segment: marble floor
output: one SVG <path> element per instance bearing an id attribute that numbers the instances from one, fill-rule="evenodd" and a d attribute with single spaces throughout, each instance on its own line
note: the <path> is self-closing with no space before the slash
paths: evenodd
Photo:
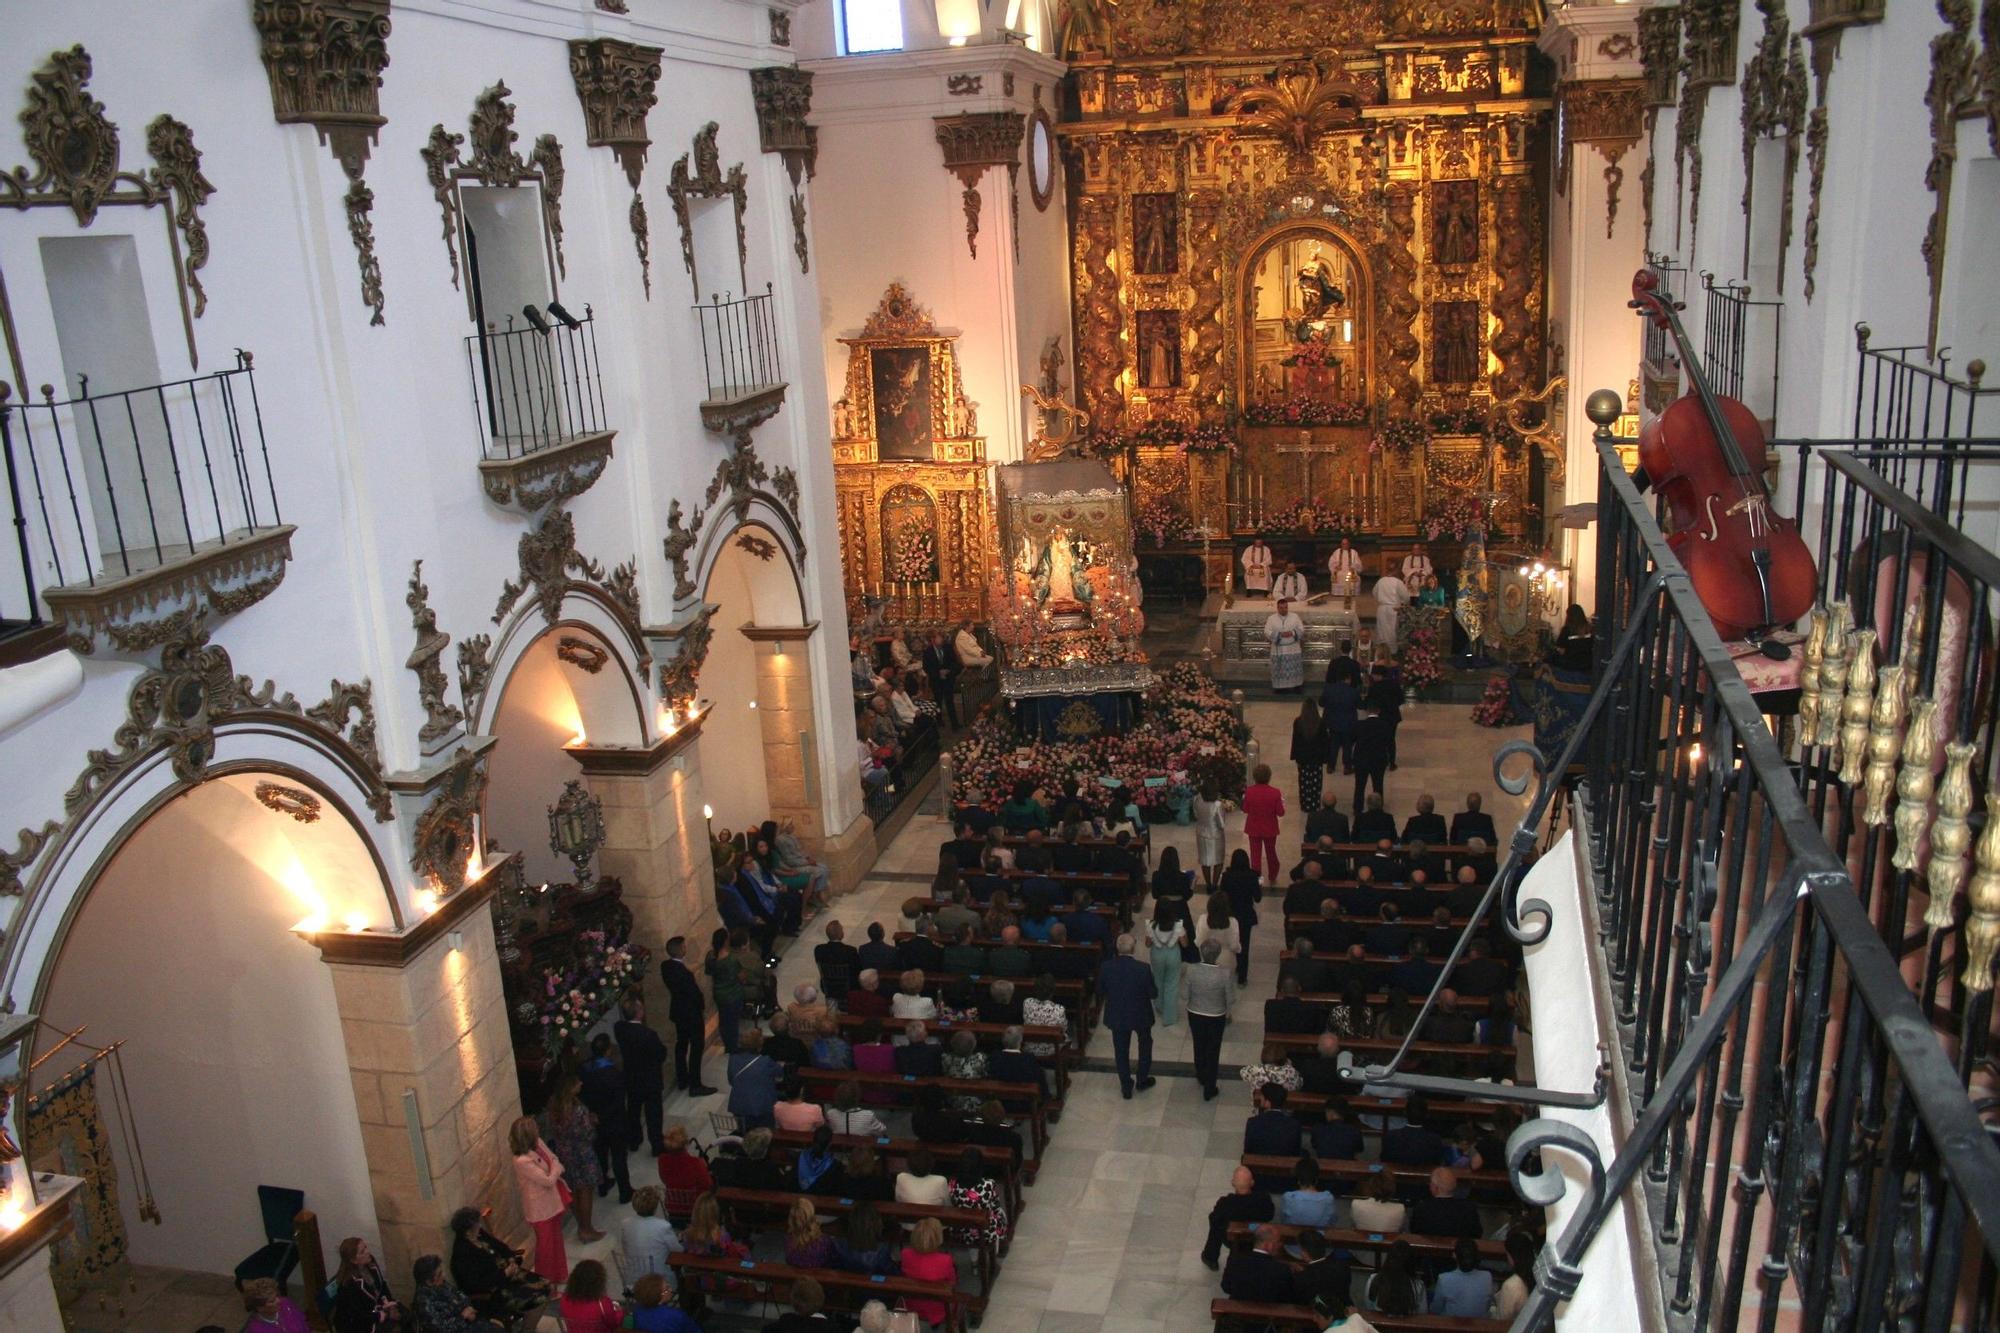
<path id="1" fill-rule="evenodd" d="M 1004 1262 L 982 1327 L 1001 1333 L 1189 1333 L 1212 1328 L 1208 1303 L 1221 1292 L 1217 1278 L 1197 1258 L 1211 1202 L 1228 1188 L 1249 1109 L 1247 1091 L 1233 1088 L 1206 1104 L 1194 1079 L 1186 1024 L 1155 1029 L 1156 1087 L 1125 1102 L 1108 1067 L 1108 1036 L 1099 1031 L 1071 1085 L 1070 1096 Z M 1503 833 L 1526 805 L 1494 787 L 1489 759 L 1495 749 L 1528 729 L 1492 730 L 1475 727 L 1465 705 L 1423 704 L 1409 707 L 1399 735 L 1399 768 L 1388 775 L 1385 805 L 1401 821 L 1428 792 L 1447 815 L 1477 790 Z M 187 1333 L 208 1321 L 235 1329 L 243 1317 L 226 1278 L 143 1270 L 139 1288 L 103 1302 L 88 1296 L 73 1309 L 71 1329 Z M 881 854 L 869 878 L 830 909 L 857 940 L 870 920 L 899 929 L 901 904 L 927 881 L 948 828 L 935 813 L 918 813 Z M 1281 931 L 1261 928 L 1253 934 L 1250 985 L 1221 1047 L 1227 1081 L 1236 1065 L 1256 1060 L 1262 1038 L 1261 1003 L 1274 992 Z M 1245 714 L 1265 756 L 1285 756 L 1296 703 L 1253 700 Z M 780 994 L 814 977 L 810 946 L 823 938 L 824 914 L 786 948 L 779 972 Z M 705 1143 L 713 1137 L 708 1114 L 725 1109 L 726 1091 L 701 1100 L 674 1094 L 666 1114 Z M 611 1198 L 599 1201 L 595 1223 L 608 1237 L 586 1246 L 570 1240 L 569 1257 L 609 1260 L 617 1222 L 630 1211 Z M 1193 866 L 1193 830 L 1168 825 L 1154 831 L 1155 849 L 1173 844 Z M 656 1181 L 652 1157 L 642 1150 L 629 1161 L 635 1184 Z M 1277 783 L 1295 805 L 1295 773 L 1283 758 L 1272 761 Z M 710 1048 L 705 1072 L 711 1084 L 725 1085 L 719 1048 Z M 1303 824 L 1297 814 L 1287 819 L 1284 845 Z M 1329 783 L 1347 808 L 1349 789 Z"/>

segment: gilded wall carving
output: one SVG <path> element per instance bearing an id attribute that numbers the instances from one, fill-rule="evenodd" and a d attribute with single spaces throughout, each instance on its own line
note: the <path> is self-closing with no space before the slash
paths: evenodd
<path id="1" fill-rule="evenodd" d="M 640 189 L 650 139 L 645 120 L 657 100 L 656 86 L 660 75 L 662 49 L 608 38 L 570 41 L 570 69 L 585 116 L 587 146 L 612 148 L 634 193 L 627 215 L 641 267 L 643 288 L 650 299 L 650 248 L 649 221 Z"/>
<path id="2" fill-rule="evenodd" d="M 1782 292 L 1793 217 L 1797 171 L 1803 149 L 1807 115 L 1807 77 L 1802 38 L 1792 33 L 1781 0 L 1756 0 L 1765 21 L 1757 50 L 1743 68 L 1740 119 L 1744 176 L 1741 204 L 1747 222 L 1751 222 L 1756 142 L 1783 134 L 1784 161 L 1778 224 L 1778 292 Z M 1744 265 L 1747 272 L 1752 228 L 1746 224 Z"/>
<path id="3" fill-rule="evenodd" d="M 469 118 L 467 134 L 455 134 L 436 124 L 420 153 L 443 218 L 442 232 L 450 259 L 454 288 L 460 285 L 459 237 L 461 218 L 457 182 L 470 179 L 489 187 L 517 187 L 531 181 L 540 182 L 543 223 L 554 250 L 559 272 L 566 274 L 560 206 L 564 175 L 560 144 L 552 133 L 539 136 L 525 158 L 515 147 L 520 135 L 514 128 L 516 113 L 508 86 L 500 81 L 478 95 Z M 469 156 L 460 152 L 470 142 Z"/>

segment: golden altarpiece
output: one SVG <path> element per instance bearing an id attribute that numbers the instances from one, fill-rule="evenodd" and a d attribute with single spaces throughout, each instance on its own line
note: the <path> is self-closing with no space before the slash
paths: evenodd
<path id="1" fill-rule="evenodd" d="M 1530 454 L 1540 446 L 1551 474 L 1562 465 L 1559 441 L 1524 438 L 1508 426 L 1544 388 L 1543 231 L 1536 170 L 1552 102 L 1530 90 L 1539 8 L 1530 0 L 1378 0 L 1334 6 L 1311 0 L 1125 0 L 1087 29 L 1071 61 L 1078 117 L 1063 126 L 1077 184 L 1071 257 L 1079 397 L 1097 429 L 1129 439 L 1139 514 L 1190 547 L 1209 535 L 1209 583 L 1219 583 L 1231 560 L 1231 537 L 1256 530 L 1299 547 L 1352 535 L 1376 562 L 1395 558 L 1423 535 L 1484 529 L 1519 538 L 1530 522 Z M 1174 445 L 1201 427 L 1207 440 Z"/>
<path id="2" fill-rule="evenodd" d="M 898 283 L 891 285 L 858 335 L 838 340 L 850 350 L 844 392 L 834 405 L 834 453 L 840 540 L 850 614 L 858 625 L 865 614 L 862 601 L 879 602 L 890 624 L 936 624 L 963 618 L 984 619 L 990 513 L 984 438 L 977 434 L 976 405 L 966 400 L 955 348 L 958 332 L 938 330 L 931 315 Z"/>

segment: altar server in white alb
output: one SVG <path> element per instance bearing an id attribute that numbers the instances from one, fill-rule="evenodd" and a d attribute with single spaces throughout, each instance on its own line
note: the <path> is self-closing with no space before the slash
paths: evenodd
<path id="1" fill-rule="evenodd" d="M 1352 548 L 1348 539 L 1342 537 L 1338 546 L 1330 555 L 1327 562 L 1334 594 L 1342 596 L 1353 596 L 1358 590 L 1358 584 L 1362 569 L 1361 554 Z"/>
<path id="2" fill-rule="evenodd" d="M 1372 593 L 1376 603 L 1375 640 L 1377 645 L 1393 651 L 1399 646 L 1398 625 L 1400 610 L 1411 603 L 1412 595 L 1408 585 L 1399 577 L 1392 573 L 1386 573 L 1373 584 Z"/>
<path id="3" fill-rule="evenodd" d="M 1307 577 L 1300 571 L 1295 563 L 1287 562 L 1284 572 L 1279 575 L 1272 594 L 1276 600 L 1303 603 L 1308 593 Z"/>
<path id="4" fill-rule="evenodd" d="M 1243 587 L 1246 594 L 1257 596 L 1267 596 L 1271 590 L 1273 559 L 1271 548 L 1259 537 L 1245 551 L 1241 559 L 1244 570 Z"/>
<path id="5" fill-rule="evenodd" d="M 1425 544 L 1420 541 L 1413 551 L 1403 558 L 1401 570 L 1402 579 L 1411 590 L 1423 589 L 1436 575 Z"/>
<path id="6" fill-rule="evenodd" d="M 1281 598 L 1277 603 L 1277 610 L 1265 621 L 1264 634 L 1270 645 L 1270 666 L 1272 689 L 1284 693 L 1297 692 L 1304 683 L 1304 650 L 1305 627 L 1303 620 L 1290 610 L 1290 600 Z"/>

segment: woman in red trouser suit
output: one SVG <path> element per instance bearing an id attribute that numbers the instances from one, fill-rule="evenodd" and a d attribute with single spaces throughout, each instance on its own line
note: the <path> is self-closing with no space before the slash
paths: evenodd
<path id="1" fill-rule="evenodd" d="M 1276 883 L 1280 869 L 1276 846 L 1280 817 L 1287 813 L 1282 794 L 1270 783 L 1271 773 L 1269 765 L 1259 763 L 1252 773 L 1253 782 L 1244 792 L 1242 807 L 1245 813 L 1245 834 L 1248 841 L 1252 867 L 1270 883 Z"/>

